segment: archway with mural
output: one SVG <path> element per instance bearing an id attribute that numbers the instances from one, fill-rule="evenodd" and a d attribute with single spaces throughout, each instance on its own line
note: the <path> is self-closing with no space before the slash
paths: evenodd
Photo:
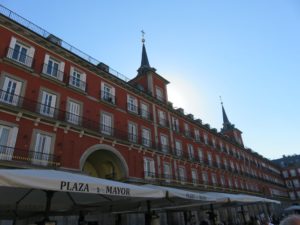
<path id="1" fill-rule="evenodd" d="M 102 144 L 99 144 L 92 146 L 86 150 L 83 154 L 80 159 L 80 170 L 91 176 L 108 179 L 116 180 L 120 180 L 128 176 L 128 168 L 127 164 L 125 160 L 118 150 L 117 150 L 111 146 Z"/>

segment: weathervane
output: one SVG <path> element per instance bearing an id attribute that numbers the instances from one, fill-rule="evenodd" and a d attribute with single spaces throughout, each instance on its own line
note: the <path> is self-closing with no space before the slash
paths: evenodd
<path id="1" fill-rule="evenodd" d="M 145 38 L 144 37 L 145 33 L 142 29 L 141 31 L 142 35 L 142 43 L 146 42 L 145 41 Z"/>
<path id="2" fill-rule="evenodd" d="M 223 104 L 222 98 L 223 97 L 219 96 L 221 103 L 222 106 Z"/>

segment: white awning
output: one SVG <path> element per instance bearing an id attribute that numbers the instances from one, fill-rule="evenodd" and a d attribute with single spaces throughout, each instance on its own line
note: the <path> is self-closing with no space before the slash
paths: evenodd
<path id="1" fill-rule="evenodd" d="M 161 190 L 119 182 L 82 175 L 68 172 L 53 170 L 29 169 L 0 169 L 0 217 L 2 212 L 10 212 L 15 211 L 20 214 L 28 212 L 44 212 L 47 202 L 47 194 L 52 193 L 50 212 L 74 212 L 82 208 L 88 208 L 88 206 L 93 206 L 109 204 L 110 205 L 116 204 L 120 201 L 125 202 L 133 202 L 166 197 L 166 192 Z"/>

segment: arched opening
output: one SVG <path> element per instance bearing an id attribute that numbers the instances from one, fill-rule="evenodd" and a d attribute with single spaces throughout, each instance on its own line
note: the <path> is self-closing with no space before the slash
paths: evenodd
<path id="1" fill-rule="evenodd" d="M 82 171 L 91 176 L 108 179 L 119 180 L 128 176 L 128 168 L 126 162 L 122 156 L 117 150 L 110 146 L 106 145 L 95 145 L 88 149 L 83 155 L 80 160 L 80 166 Z"/>

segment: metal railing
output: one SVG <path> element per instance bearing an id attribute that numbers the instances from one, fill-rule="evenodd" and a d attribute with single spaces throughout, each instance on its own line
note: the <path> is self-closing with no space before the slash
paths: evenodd
<path id="1" fill-rule="evenodd" d="M 54 167 L 59 166 L 60 158 L 54 154 L 48 154 L 41 152 L 31 151 L 23 149 L 9 147 L 9 146 L 0 145 L 0 161 L 11 161 L 22 162 L 28 164 L 43 166 L 50 167 Z"/>
<path id="2" fill-rule="evenodd" d="M 43 37 L 47 39 L 53 35 L 44 29 L 40 27 L 28 20 L 12 11 L 0 4 L 0 14 L 1 14 L 7 17 L 15 22 L 20 24 L 30 30 Z M 66 50 L 71 52 L 86 61 L 96 66 L 100 64 L 101 64 L 101 62 L 87 54 L 83 52 L 77 48 L 62 40 L 59 40 L 59 45 Z M 115 70 L 110 67 L 108 67 L 108 72 L 112 75 L 126 82 L 127 82 L 131 79 L 128 78 L 124 75 Z"/>
<path id="3" fill-rule="evenodd" d="M 83 91 L 87 92 L 87 83 L 74 76 L 70 75 L 72 76 L 69 76 L 68 81 L 68 85 L 79 89 Z"/>
<path id="4" fill-rule="evenodd" d="M 8 56 L 8 58 L 13 60 L 19 63 L 28 67 L 30 67 L 32 66 L 33 58 L 28 55 L 23 53 L 19 50 L 11 48 L 8 48 L 7 58 Z"/>
<path id="5" fill-rule="evenodd" d="M 64 73 L 65 72 L 61 71 L 57 68 L 50 64 L 43 64 L 43 74 L 47 75 L 48 76 L 52 77 L 58 80 L 63 81 Z"/>
<path id="6" fill-rule="evenodd" d="M 111 104 L 116 104 L 116 97 L 110 93 L 102 90 L 100 92 L 100 96 L 101 100 L 102 100 Z"/>

